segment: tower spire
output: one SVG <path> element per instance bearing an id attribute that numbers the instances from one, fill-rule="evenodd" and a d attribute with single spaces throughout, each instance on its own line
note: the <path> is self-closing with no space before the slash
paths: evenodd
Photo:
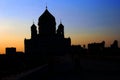
<path id="1" fill-rule="evenodd" d="M 61 18 L 60 20 L 60 24 L 62 24 Z"/>
<path id="2" fill-rule="evenodd" d="M 33 20 L 33 25 L 34 23 L 34 18 Z"/>
<path id="3" fill-rule="evenodd" d="M 48 8 L 46 4 L 46 10 Z"/>
<path id="4" fill-rule="evenodd" d="M 46 9 L 48 9 L 47 5 L 47 1 L 46 4 Z"/>

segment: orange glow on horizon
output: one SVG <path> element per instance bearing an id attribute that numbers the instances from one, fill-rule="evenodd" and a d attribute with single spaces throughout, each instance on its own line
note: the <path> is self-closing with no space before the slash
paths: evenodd
<path id="1" fill-rule="evenodd" d="M 0 48 L 0 54 L 5 54 L 5 48 L 10 47 L 15 47 L 17 51 L 22 51 L 23 53 L 24 49 L 24 39 L 20 39 L 16 37 L 18 39 L 8 37 L 6 38 L 5 38 L 2 40 L 0 40 L 0 45 L 1 43 Z"/>
<path id="2" fill-rule="evenodd" d="M 98 42 L 98 43 L 103 41 L 103 39 L 106 43 L 105 42 L 106 45 L 104 46 L 109 47 L 110 47 L 110 46 L 113 42 L 115 39 L 117 40 L 119 41 L 119 48 L 120 46 L 120 42 L 119 39 L 114 38 L 116 37 L 112 37 L 111 35 L 106 37 L 106 35 L 98 34 L 94 34 L 83 33 L 79 34 L 66 34 L 65 33 L 66 39 L 69 35 L 71 39 L 71 44 L 74 45 L 82 45 L 80 46 L 86 45 L 86 48 L 88 44 L 91 43 Z M 30 38 L 30 33 L 28 33 L 24 34 L 25 31 L 24 30 L 23 34 L 12 34 L 14 33 L 13 31 L 11 35 L 10 31 L 9 33 L 6 32 L 5 34 L 4 30 L 0 35 L 0 38 L 2 36 L 2 38 L 0 40 L 0 54 L 6 53 L 5 52 L 5 48 L 8 47 L 16 47 L 16 50 L 19 51 L 23 51 L 24 53 L 24 39 L 26 38 L 25 35 L 29 36 Z M 31 27 L 27 27 L 28 29 Z M 1 35 L 4 34 L 5 36 Z M 27 38 L 29 39 L 28 36 Z"/>
<path id="3" fill-rule="evenodd" d="M 111 47 L 109 46 L 113 43 L 114 39 L 108 39 L 103 38 L 103 39 L 98 38 L 94 39 L 95 38 L 90 38 L 90 36 L 84 36 L 86 35 L 82 36 L 79 36 L 75 35 L 77 36 L 73 35 L 75 36 L 71 35 L 71 39 L 72 43 L 70 44 L 75 45 L 82 45 L 80 46 L 86 45 L 86 48 L 89 43 L 98 42 L 98 43 L 103 41 L 105 39 L 106 41 L 105 40 L 106 44 L 105 46 L 107 47 Z M 11 39 L 7 38 L 6 39 L 0 42 L 1 46 L 0 44 L 0 54 L 6 53 L 5 52 L 5 48 L 8 47 L 16 47 L 17 52 L 18 51 L 22 51 L 23 53 L 24 49 L 24 39 L 13 39 L 9 38 Z M 119 44 L 120 46 L 120 43 Z"/>

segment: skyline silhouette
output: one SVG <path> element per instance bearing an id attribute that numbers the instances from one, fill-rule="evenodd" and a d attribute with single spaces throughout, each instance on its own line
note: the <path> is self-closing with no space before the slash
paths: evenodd
<path id="1" fill-rule="evenodd" d="M 97 1 L 94 0 L 90 1 L 72 1 L 72 0 L 68 2 L 68 1 L 50 1 L 38 1 L 34 2 L 30 1 L 17 1 L 17 2 L 14 0 L 9 1 L 3 0 L 5 1 L 0 1 L 1 8 L 0 11 L 1 12 L 0 17 L 1 17 L 0 22 L 0 45 L 0 53 L 5 53 L 5 48 L 8 47 L 16 47 L 17 49 L 17 51 L 24 51 L 24 38 L 30 38 L 30 29 L 27 28 L 32 25 L 34 18 L 34 22 L 36 26 L 37 24 L 37 20 L 39 15 L 41 15 L 45 8 L 46 2 L 47 2 L 49 12 L 50 11 L 56 18 L 56 22 L 58 26 L 61 18 L 61 20 L 65 27 L 65 37 L 71 37 L 72 41 L 72 45 L 76 45 L 78 44 L 82 46 L 82 45 L 86 45 L 86 47 L 89 43 L 98 42 L 98 43 L 104 40 L 106 43 L 106 45 L 104 46 L 110 47 L 114 40 L 118 40 L 119 43 L 120 41 L 119 32 L 120 28 L 119 21 L 120 17 L 119 16 L 120 11 L 119 8 L 119 1 L 108 0 L 104 1 L 105 0 Z M 118 46 L 120 47 L 120 42 Z M 4 33 L 4 37 L 3 35 Z"/>
<path id="2" fill-rule="evenodd" d="M 38 19 L 38 26 L 35 25 L 34 20 L 33 23 L 30 28 L 31 34 L 31 38 L 28 39 L 24 38 L 24 51 L 19 51 L 15 50 L 18 48 L 14 47 L 6 47 L 5 50 L 5 54 L 8 55 L 16 55 L 14 54 L 19 55 L 20 53 L 20 55 L 24 53 L 28 55 L 41 54 L 41 56 L 46 55 L 49 53 L 53 53 L 53 55 L 60 55 L 61 53 L 65 53 L 70 51 L 71 54 L 71 50 L 69 49 L 77 49 L 77 46 L 79 50 L 81 48 L 86 49 L 87 52 L 91 54 L 91 53 L 96 55 L 97 54 L 96 51 L 101 53 L 101 50 L 104 54 L 104 52 L 108 47 L 108 52 L 109 50 L 109 49 L 113 49 L 113 51 L 117 49 L 119 51 L 120 47 L 119 49 L 119 44 L 118 40 L 114 40 L 113 43 L 110 44 L 110 46 L 106 47 L 106 43 L 105 41 L 99 42 L 91 42 L 86 45 L 79 45 L 81 44 L 73 45 L 71 43 L 71 39 L 70 37 L 66 38 L 65 39 L 64 28 L 65 28 L 61 21 L 60 22 L 57 28 L 56 23 L 57 25 L 55 16 L 50 13 L 48 9 L 46 5 L 46 8 L 44 12 L 42 13 Z M 76 47 L 74 48 L 71 47 Z"/>
<path id="3" fill-rule="evenodd" d="M 0 80 L 52 80 L 64 80 L 68 79 L 73 80 L 94 80 L 99 79 L 101 80 L 106 79 L 111 80 L 112 78 L 115 79 L 117 78 L 120 79 L 119 73 L 120 69 L 120 54 L 119 41 L 118 37 L 116 40 L 113 36 L 115 35 L 108 34 L 115 40 L 111 42 L 109 47 L 106 47 L 106 39 L 98 37 L 99 32 L 95 31 L 93 37 L 94 35 L 95 36 L 94 40 L 91 41 L 90 39 L 92 36 L 89 36 L 89 39 L 88 44 L 80 44 L 78 43 L 73 45 L 75 39 L 75 41 L 79 40 L 79 38 L 74 39 L 70 36 L 77 32 L 76 31 L 76 30 L 71 33 L 71 35 L 66 34 L 66 31 L 68 31 L 71 29 L 65 25 L 64 24 L 64 19 L 58 22 L 56 16 L 46 7 L 43 12 L 41 13 L 37 19 L 37 26 L 33 20 L 33 23 L 29 26 L 27 26 L 27 29 L 23 29 L 28 33 L 28 29 L 29 30 L 29 38 L 23 37 L 25 38 L 19 37 L 27 35 L 24 31 L 21 31 L 20 28 L 22 29 L 24 27 L 19 27 L 19 28 L 20 29 L 16 30 L 16 27 L 18 28 L 18 26 L 15 24 L 13 28 L 11 26 L 10 29 L 13 29 L 17 32 L 9 32 L 11 33 L 17 36 L 17 37 L 11 35 L 9 38 L 12 39 L 10 47 L 8 45 L 5 49 L 5 54 L 1 54 L 0 57 Z M 21 46 L 21 44 L 23 44 L 16 41 L 21 39 L 22 38 L 24 46 L 24 53 L 23 51 L 19 51 L 16 49 L 20 47 L 14 47 L 16 45 Z M 105 34 L 106 33 L 110 33 L 107 31 L 109 31 L 107 27 L 106 28 L 101 30 L 105 30 Z M 86 30 L 92 29 L 94 32 L 95 28 L 94 30 L 95 26 L 91 28 L 86 28 Z M 70 22 L 69 21 L 69 25 L 73 26 L 74 23 Z M 100 31 L 101 35 L 103 35 L 104 31 Z M 115 27 L 111 29 L 113 29 L 117 30 L 120 28 L 115 29 Z M 69 16 L 71 14 L 67 14 L 66 17 Z M 20 34 L 16 34 L 19 30 Z M 4 43 L 9 44 L 9 41 Z M 75 27 L 74 27 L 74 29 L 80 29 Z M 82 41 L 85 38 L 81 38 Z M 8 15 L 12 18 L 13 16 Z M 58 12 L 60 11 L 56 11 L 56 13 Z M 66 35 L 68 36 L 70 37 L 66 37 Z M 116 37 L 120 35 L 115 36 Z M 115 72 L 118 71 L 118 73 Z M 73 20 L 75 19 L 74 17 Z M 23 25 L 18 25 L 21 26 Z M 98 41 L 101 40 L 100 42 Z"/>

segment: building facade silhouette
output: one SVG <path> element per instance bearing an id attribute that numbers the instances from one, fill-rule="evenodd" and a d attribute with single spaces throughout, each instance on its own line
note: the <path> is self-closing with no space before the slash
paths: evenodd
<path id="1" fill-rule="evenodd" d="M 7 47 L 6 50 L 6 55 L 15 55 L 16 53 L 16 48 L 14 47 Z"/>
<path id="2" fill-rule="evenodd" d="M 58 53 L 62 54 L 63 53 L 67 52 L 71 45 L 71 39 L 69 38 L 65 38 L 64 35 L 64 27 L 62 23 L 60 21 L 59 27 L 58 25 L 58 29 L 56 29 L 56 21 L 54 16 L 49 12 L 47 8 L 46 9 L 40 17 L 39 16 L 38 23 L 38 29 L 37 31 L 37 27 L 33 22 L 33 25 L 31 27 L 31 38 L 29 39 L 25 39 L 24 41 L 25 49 L 25 53 L 29 55 L 30 54 L 50 54 L 50 55 Z"/>

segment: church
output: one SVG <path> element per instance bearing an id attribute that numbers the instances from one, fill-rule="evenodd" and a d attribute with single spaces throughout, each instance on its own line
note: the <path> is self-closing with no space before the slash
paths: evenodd
<path id="1" fill-rule="evenodd" d="M 47 54 L 51 55 L 55 55 L 67 53 L 69 50 L 71 46 L 71 39 L 69 38 L 65 38 L 64 35 L 64 26 L 60 21 L 60 25 L 59 23 L 57 30 L 56 27 L 56 21 L 54 16 L 48 11 L 47 6 L 46 8 L 42 15 L 39 17 L 38 22 L 38 27 L 33 23 L 31 27 L 31 38 L 29 39 L 25 39 L 24 42 L 24 46 L 25 54 L 30 55 L 38 54 L 43 55 L 47 55 Z"/>

